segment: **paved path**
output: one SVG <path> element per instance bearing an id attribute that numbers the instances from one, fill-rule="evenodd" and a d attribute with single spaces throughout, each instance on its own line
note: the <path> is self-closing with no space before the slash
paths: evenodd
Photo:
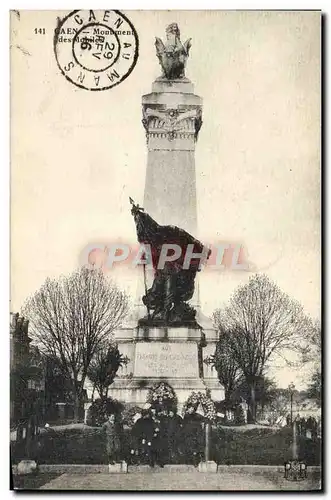
<path id="1" fill-rule="evenodd" d="M 198 490 L 202 491 L 219 490 L 232 490 L 250 491 L 258 490 L 271 491 L 288 489 L 301 490 L 306 490 L 311 489 L 311 485 L 306 481 L 298 483 L 292 483 L 280 478 L 274 481 L 267 477 L 243 473 L 199 473 L 198 471 L 180 472 L 174 472 L 157 469 L 158 470 L 138 473 L 118 474 L 103 474 L 105 473 L 84 475 L 78 474 L 64 474 L 44 485 L 39 489 L 46 490 L 108 490 L 112 491 L 121 490 L 131 491 L 140 490 L 152 490 L 156 491 L 167 490 L 179 491 L 184 490 Z"/>

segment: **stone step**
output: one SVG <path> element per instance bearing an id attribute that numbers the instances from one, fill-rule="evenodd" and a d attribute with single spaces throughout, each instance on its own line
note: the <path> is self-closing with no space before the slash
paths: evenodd
<path id="1" fill-rule="evenodd" d="M 192 465 L 186 464 L 171 464 L 165 465 L 162 469 L 159 465 L 152 468 L 148 465 L 129 465 L 128 470 L 129 473 L 148 473 L 152 471 L 155 472 L 182 473 L 180 472 L 192 472 L 197 471 L 197 468 Z"/>

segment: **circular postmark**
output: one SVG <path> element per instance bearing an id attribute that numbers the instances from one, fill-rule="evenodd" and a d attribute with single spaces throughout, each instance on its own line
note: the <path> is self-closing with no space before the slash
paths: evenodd
<path id="1" fill-rule="evenodd" d="M 118 10 L 75 10 L 59 22 L 54 35 L 54 49 L 57 63 L 63 75 L 72 83 L 81 88 L 93 91 L 106 90 L 117 85 L 127 78 L 134 68 L 138 57 L 138 36 L 134 27 L 127 17 Z"/>

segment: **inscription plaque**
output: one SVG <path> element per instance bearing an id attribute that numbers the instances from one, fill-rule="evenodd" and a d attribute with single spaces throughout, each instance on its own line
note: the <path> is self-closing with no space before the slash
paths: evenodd
<path id="1" fill-rule="evenodd" d="M 136 343 L 135 366 L 134 375 L 138 377 L 186 377 L 198 378 L 198 348 L 195 342 L 176 343 L 166 342 L 154 342 L 144 343 Z"/>

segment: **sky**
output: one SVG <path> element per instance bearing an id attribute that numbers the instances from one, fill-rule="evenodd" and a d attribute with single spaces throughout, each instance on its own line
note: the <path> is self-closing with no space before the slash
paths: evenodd
<path id="1" fill-rule="evenodd" d="M 154 47 L 154 36 L 165 37 L 165 26 L 176 21 L 180 27 L 182 41 L 192 37 L 192 45 L 186 73 L 195 86 L 195 93 L 203 98 L 203 123 L 196 148 L 196 167 L 198 210 L 198 238 L 207 242 L 222 240 L 243 243 L 255 270 L 265 272 L 289 295 L 301 302 L 306 312 L 315 318 L 320 316 L 320 14 L 315 12 L 165 11 L 124 11 L 136 28 L 139 38 L 139 59 L 131 75 L 118 86 L 104 92 L 92 92 L 80 89 L 66 80 L 58 69 L 53 50 L 53 34 L 57 18 L 66 15 L 65 11 L 21 11 L 20 20 L 12 14 L 11 40 L 11 311 L 19 311 L 26 298 L 40 287 L 46 278 L 68 273 L 78 266 L 82 249 L 93 242 L 125 241 L 136 242 L 135 230 L 128 204 L 129 195 L 142 204 L 144 190 L 147 156 L 145 132 L 141 124 L 141 95 L 151 92 L 152 82 L 161 74 Z M 205 314 L 211 315 L 214 309 L 225 304 L 237 286 L 247 281 L 251 273 L 235 271 L 222 272 L 205 270 L 199 277 L 201 306 Z M 305 387 L 306 373 L 289 370 L 279 358 L 269 372 L 283 388 L 293 380 L 298 387 Z M 132 297 L 136 294 L 136 278 L 124 269 L 111 275 Z M 45 27 L 45 35 L 34 34 L 35 26 Z"/>

